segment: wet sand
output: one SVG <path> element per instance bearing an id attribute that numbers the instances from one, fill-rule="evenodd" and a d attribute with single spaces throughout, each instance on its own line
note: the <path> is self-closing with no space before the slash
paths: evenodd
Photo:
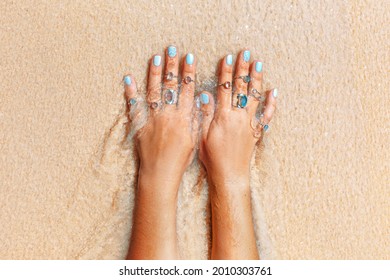
<path id="1" fill-rule="evenodd" d="M 389 19 L 388 1 L 233 1 L 211 1 L 175 2 L 164 0 L 152 5 L 145 1 L 87 1 L 68 3 L 53 1 L 47 4 L 5 0 L 0 3 L 0 221 L 0 259 L 122 259 L 126 254 L 130 230 L 136 172 L 136 160 L 131 142 L 126 137 L 126 112 L 121 81 L 124 74 L 131 72 L 136 77 L 141 90 L 145 89 L 147 63 L 152 54 L 161 53 L 167 44 L 175 44 L 182 53 L 193 52 L 198 60 L 198 86 L 214 79 L 217 62 L 224 55 L 249 47 L 253 57 L 264 61 L 265 88 L 278 87 L 278 107 L 270 129 L 253 160 L 251 181 L 254 218 L 260 256 L 265 259 L 390 259 L 390 138 Z M 209 250 L 207 192 L 204 176 L 196 161 L 185 174 L 179 195 L 178 210 L 178 233 L 180 254 L 187 259 L 206 259 Z"/>

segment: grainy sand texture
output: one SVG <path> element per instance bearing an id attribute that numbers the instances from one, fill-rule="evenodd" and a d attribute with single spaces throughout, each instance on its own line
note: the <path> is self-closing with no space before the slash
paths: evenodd
<path id="1" fill-rule="evenodd" d="M 154 53 L 162 53 L 167 44 L 175 44 L 182 53 L 193 52 L 198 60 L 197 89 L 215 81 L 215 71 L 219 59 L 229 53 L 236 53 L 247 46 L 252 52 L 252 56 L 264 62 L 264 89 L 277 87 L 279 91 L 278 106 L 269 131 L 257 149 L 252 162 L 251 182 L 254 219 L 259 251 L 262 259 L 390 259 L 390 93 L 389 64 L 390 4 L 389 0 L 319 1 L 275 0 L 253 1 L 112 1 L 19 1 L 1 0 L 0 8 L 0 259 L 122 259 L 126 255 L 131 226 L 137 163 L 132 141 L 126 135 L 127 119 L 122 80 L 123 75 L 130 72 L 136 77 L 141 91 L 145 90 L 147 62 Z M 177 221 L 180 255 L 186 259 L 207 259 L 209 247 L 209 227 L 208 188 L 198 163 L 194 162 L 184 176 L 179 195 Z"/>

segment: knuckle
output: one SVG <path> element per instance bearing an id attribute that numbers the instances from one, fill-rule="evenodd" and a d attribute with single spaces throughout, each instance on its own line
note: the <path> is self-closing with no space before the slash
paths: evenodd
<path id="1" fill-rule="evenodd" d="M 160 89 L 158 88 L 153 88 L 148 90 L 148 100 L 149 102 L 153 102 L 157 100 L 158 98 L 159 100 L 160 94 L 161 96 Z"/>
<path id="2" fill-rule="evenodd" d="M 244 61 L 245 60 L 240 60 L 239 64 L 239 68 L 246 70 L 248 70 L 249 66 L 249 63 Z"/>
<path id="3" fill-rule="evenodd" d="M 233 68 L 230 66 L 224 64 L 222 68 L 222 72 L 229 73 L 227 74 L 232 74 L 233 72 Z"/>
<path id="4" fill-rule="evenodd" d="M 172 80 L 168 81 L 165 81 L 164 84 L 165 88 L 173 89 L 173 90 L 177 91 L 178 87 L 178 84 L 176 80 Z"/>
<path id="5" fill-rule="evenodd" d="M 160 76 L 161 74 L 161 67 L 152 66 L 150 69 L 150 71 L 151 75 L 156 76 Z"/>
<path id="6" fill-rule="evenodd" d="M 174 58 L 168 58 L 166 61 L 166 66 L 168 69 L 172 69 L 176 68 L 176 59 Z"/>
<path id="7" fill-rule="evenodd" d="M 246 93 L 247 89 L 247 85 L 243 82 L 242 81 L 238 81 L 237 80 L 236 85 L 237 92 L 244 93 Z"/>

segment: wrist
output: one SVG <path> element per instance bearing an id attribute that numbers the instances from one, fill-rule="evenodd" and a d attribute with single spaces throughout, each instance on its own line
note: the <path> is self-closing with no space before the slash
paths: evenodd
<path id="1" fill-rule="evenodd" d="M 226 192 L 240 192 L 249 190 L 249 186 L 250 178 L 249 172 L 218 172 L 212 171 L 208 173 L 209 182 L 214 190 Z"/>
<path id="2" fill-rule="evenodd" d="M 168 198 L 169 199 L 174 198 L 176 199 L 182 176 L 181 174 L 170 174 L 159 171 L 141 169 L 140 167 L 138 177 L 138 190 L 152 195 L 158 196 L 162 199 Z"/>

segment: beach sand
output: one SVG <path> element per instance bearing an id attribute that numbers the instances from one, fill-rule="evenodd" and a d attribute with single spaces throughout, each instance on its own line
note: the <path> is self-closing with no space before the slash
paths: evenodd
<path id="1" fill-rule="evenodd" d="M 132 73 L 144 93 L 148 61 L 153 54 L 160 53 L 170 44 L 175 44 L 181 54 L 192 51 L 198 60 L 197 90 L 208 88 L 215 82 L 216 67 L 220 57 L 249 47 L 253 57 L 264 62 L 264 89 L 279 88 L 278 106 L 268 132 L 256 151 L 252 164 L 251 181 L 254 221 L 260 256 L 264 259 L 390 259 L 390 90 L 389 67 L 390 4 L 388 0 L 370 1 L 175 1 L 161 0 L 152 4 L 148 1 L 53 1 L 47 2 L 2 0 L 0 7 L 0 259 L 123 259 L 126 255 L 130 235 L 137 163 L 132 141 L 125 136 L 127 121 L 122 79 L 126 73 Z M 209 233 L 208 187 L 198 163 L 194 162 L 185 174 L 180 190 L 177 211 L 177 230 L 181 257 L 187 259 L 206 259 L 210 248 Z"/>

